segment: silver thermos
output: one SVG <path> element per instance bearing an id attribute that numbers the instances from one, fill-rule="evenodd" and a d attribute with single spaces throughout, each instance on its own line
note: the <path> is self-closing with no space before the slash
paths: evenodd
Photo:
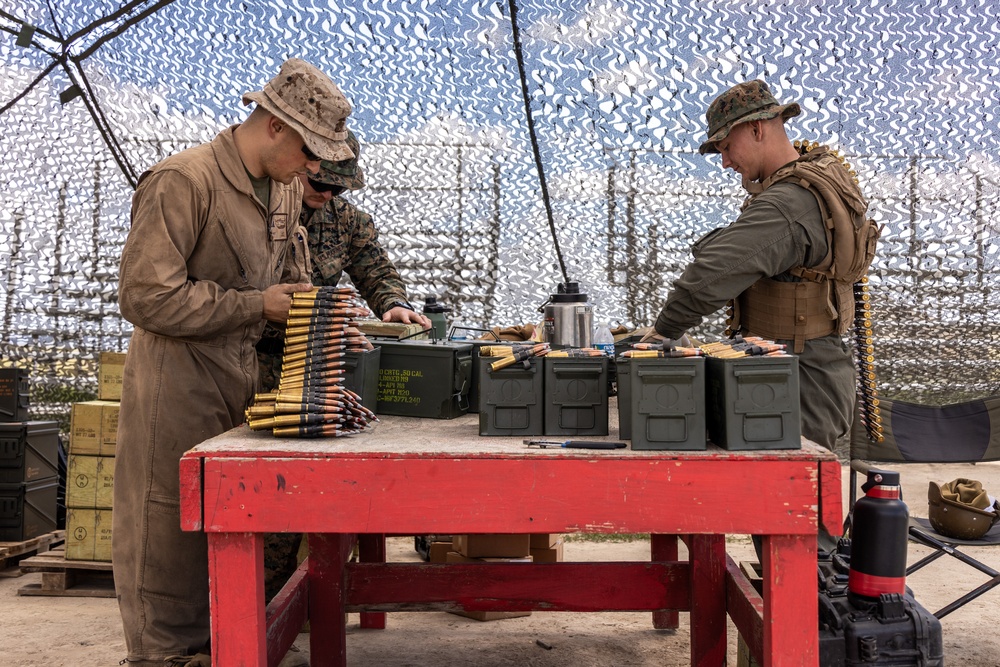
<path id="1" fill-rule="evenodd" d="M 579 292 L 579 283 L 572 281 L 558 284 L 556 293 L 550 294 L 549 300 L 539 309 L 544 314 L 543 333 L 543 342 L 549 342 L 553 349 L 590 347 L 592 342 L 593 320 L 593 308 L 587 301 L 587 294 Z"/>

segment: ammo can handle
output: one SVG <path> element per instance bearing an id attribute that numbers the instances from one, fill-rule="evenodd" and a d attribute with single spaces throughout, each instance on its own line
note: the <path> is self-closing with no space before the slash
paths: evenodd
<path id="1" fill-rule="evenodd" d="M 656 377 L 674 377 L 679 376 L 694 377 L 697 373 L 697 369 L 691 367 L 674 369 L 644 369 L 640 367 L 636 369 L 639 376 Z"/>
<path id="2" fill-rule="evenodd" d="M 768 370 L 746 369 L 733 368 L 733 375 L 737 377 L 764 377 L 780 375 L 791 376 L 791 368 L 789 367 Z"/>
<path id="3" fill-rule="evenodd" d="M 592 375 L 601 373 L 601 364 L 583 364 L 579 363 L 563 364 L 553 363 L 553 372 L 565 375 Z"/>

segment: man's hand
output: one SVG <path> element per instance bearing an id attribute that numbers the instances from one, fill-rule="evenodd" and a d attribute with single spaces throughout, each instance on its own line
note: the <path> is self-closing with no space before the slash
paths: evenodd
<path id="1" fill-rule="evenodd" d="M 263 316 L 266 320 L 277 323 L 283 323 L 287 321 L 291 303 L 291 294 L 298 292 L 306 292 L 312 290 L 313 286 L 309 283 L 297 283 L 293 284 L 276 284 L 266 289 L 263 293 Z"/>
<path id="2" fill-rule="evenodd" d="M 662 343 L 664 348 L 671 347 L 692 347 L 693 343 L 686 332 L 678 338 L 674 339 L 667 338 L 657 333 L 653 327 L 650 327 L 639 342 L 649 342 Z"/>
<path id="3" fill-rule="evenodd" d="M 429 319 L 425 316 L 421 314 L 400 306 L 395 306 L 383 314 L 382 321 L 387 322 L 399 322 L 407 324 L 419 324 L 424 328 L 430 328 L 432 325 Z"/>

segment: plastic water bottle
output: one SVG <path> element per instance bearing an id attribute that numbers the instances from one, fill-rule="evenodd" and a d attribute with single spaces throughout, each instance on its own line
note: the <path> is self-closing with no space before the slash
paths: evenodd
<path id="1" fill-rule="evenodd" d="M 433 327 L 432 338 L 440 340 L 445 340 L 447 335 L 447 320 L 446 313 L 451 311 L 452 309 L 438 302 L 436 297 L 428 296 L 425 300 L 423 312 L 431 322 Z"/>
<path id="2" fill-rule="evenodd" d="M 614 357 L 615 353 L 614 342 L 614 337 L 607 322 L 600 322 L 595 329 L 593 337 L 593 347 L 604 352 L 604 354 L 610 357 Z"/>

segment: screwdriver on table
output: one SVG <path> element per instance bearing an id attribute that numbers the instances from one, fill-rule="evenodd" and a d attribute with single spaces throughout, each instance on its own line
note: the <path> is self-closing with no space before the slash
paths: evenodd
<path id="1" fill-rule="evenodd" d="M 627 447 L 627 443 L 623 442 L 603 441 L 591 441 L 577 440 L 555 441 L 524 439 L 524 444 L 530 447 L 549 448 L 561 447 L 566 448 L 599 449 L 617 449 Z"/>

